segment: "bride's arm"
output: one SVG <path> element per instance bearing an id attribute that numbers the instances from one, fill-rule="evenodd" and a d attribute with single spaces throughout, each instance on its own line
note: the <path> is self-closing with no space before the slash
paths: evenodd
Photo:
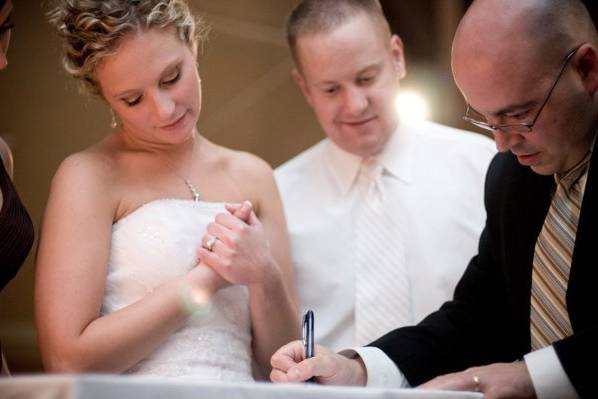
<path id="1" fill-rule="evenodd" d="M 180 303 L 180 289 L 184 284 L 199 285 L 204 277 L 201 268 L 196 268 L 185 276 L 162 285 L 136 303 L 108 315 L 101 316 L 100 311 L 104 295 L 111 238 L 111 228 L 117 201 L 110 168 L 106 163 L 85 154 L 78 154 L 68 158 L 62 163 L 53 180 L 45 213 L 36 265 L 35 311 L 40 349 L 44 365 L 47 370 L 59 372 L 105 371 L 121 372 L 131 367 L 160 345 L 162 341 L 185 322 L 187 315 Z"/>
<path id="2" fill-rule="evenodd" d="M 264 370 L 268 370 L 270 357 L 281 346 L 299 337 L 300 330 L 292 266 L 290 255 L 288 234 L 282 206 L 271 168 L 263 161 L 251 156 L 244 155 L 243 178 L 236 181 L 244 193 L 248 193 L 254 204 L 257 215 L 253 213 L 245 223 L 231 215 L 218 215 L 214 223 L 208 224 L 208 236 L 217 236 L 221 242 L 216 242 L 213 253 L 201 248 L 199 252 L 199 257 L 230 282 L 248 286 L 250 295 L 250 310 L 252 323 L 253 349 L 255 359 Z"/>
<path id="3" fill-rule="evenodd" d="M 257 211 L 268 241 L 272 259 L 271 273 L 266 275 L 262 283 L 255 286 L 250 291 L 252 300 L 251 309 L 253 336 L 253 347 L 256 360 L 265 370 L 270 371 L 270 358 L 276 350 L 291 340 L 299 338 L 300 332 L 297 299 L 292 262 L 290 256 L 290 246 L 286 222 L 280 197 L 271 169 L 268 167 L 268 174 L 264 186 L 260 188 L 261 197 L 257 205 Z"/>

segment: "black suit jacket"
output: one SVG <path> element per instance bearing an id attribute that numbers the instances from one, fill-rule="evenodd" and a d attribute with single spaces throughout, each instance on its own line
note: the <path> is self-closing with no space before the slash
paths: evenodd
<path id="1" fill-rule="evenodd" d="M 480 239 L 478 253 L 471 261 L 455 290 L 453 299 L 431 314 L 416 326 L 397 329 L 370 344 L 381 349 L 396 363 L 411 385 L 418 385 L 436 376 L 480 365 L 519 360 L 530 351 L 530 307 L 532 264 L 535 244 L 549 207 L 555 186 L 553 177 L 536 175 L 530 168 L 520 165 L 511 153 L 496 155 L 489 168 L 486 181 L 485 198 L 487 221 Z M 553 344 L 566 373 L 581 397 L 595 395 L 596 363 L 598 359 L 598 264 L 596 253 L 598 244 L 598 157 L 594 151 L 582 205 L 566 298 L 568 310 L 574 334 Z"/>

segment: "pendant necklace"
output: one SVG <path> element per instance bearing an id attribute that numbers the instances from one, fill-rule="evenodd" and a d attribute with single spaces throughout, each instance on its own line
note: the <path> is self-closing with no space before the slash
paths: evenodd
<path id="1" fill-rule="evenodd" d="M 176 167 L 174 163 L 165 156 L 163 158 L 173 170 L 176 175 L 184 182 L 186 186 L 189 190 L 192 196 L 194 202 L 198 202 L 200 200 L 200 196 L 199 192 L 192 183 L 190 179 L 191 172 L 193 165 L 195 150 L 196 143 L 195 142 L 195 135 L 192 140 L 192 148 L 189 165 L 189 170 L 187 174 L 187 178 L 182 177 L 178 172 Z"/>
<path id="2" fill-rule="evenodd" d="M 197 190 L 193 185 L 189 179 L 185 179 L 184 181 L 191 193 L 193 197 L 193 201 L 198 202 L 200 198 L 200 196 Z"/>

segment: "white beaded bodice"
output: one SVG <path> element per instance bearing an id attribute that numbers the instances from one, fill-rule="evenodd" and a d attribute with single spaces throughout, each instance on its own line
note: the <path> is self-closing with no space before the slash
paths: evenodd
<path id="1" fill-rule="evenodd" d="M 161 199 L 145 204 L 113 225 L 111 248 L 102 314 L 114 312 L 139 300 L 158 286 L 171 279 L 184 274 L 197 265 L 196 251 L 205 232 L 207 224 L 214 220 L 215 214 L 225 211 L 223 203 L 196 202 L 187 200 Z M 160 347 L 131 369 L 127 373 L 222 381 L 251 381 L 251 336 L 247 288 L 240 286 L 232 286 L 221 290 L 213 297 L 211 311 L 206 315 L 191 317 L 185 325 L 166 339 Z"/>

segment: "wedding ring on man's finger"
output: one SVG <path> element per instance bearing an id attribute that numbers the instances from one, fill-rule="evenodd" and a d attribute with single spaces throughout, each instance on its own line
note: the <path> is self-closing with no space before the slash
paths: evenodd
<path id="1" fill-rule="evenodd" d="M 214 236 L 210 236 L 210 237 L 206 242 L 205 246 L 203 247 L 205 248 L 209 251 L 212 251 L 215 244 L 218 239 Z"/>
<path id="2" fill-rule="evenodd" d="M 472 378 L 474 385 L 474 389 L 477 393 L 480 389 L 480 386 L 481 382 L 480 377 L 476 375 L 475 374 Z"/>

